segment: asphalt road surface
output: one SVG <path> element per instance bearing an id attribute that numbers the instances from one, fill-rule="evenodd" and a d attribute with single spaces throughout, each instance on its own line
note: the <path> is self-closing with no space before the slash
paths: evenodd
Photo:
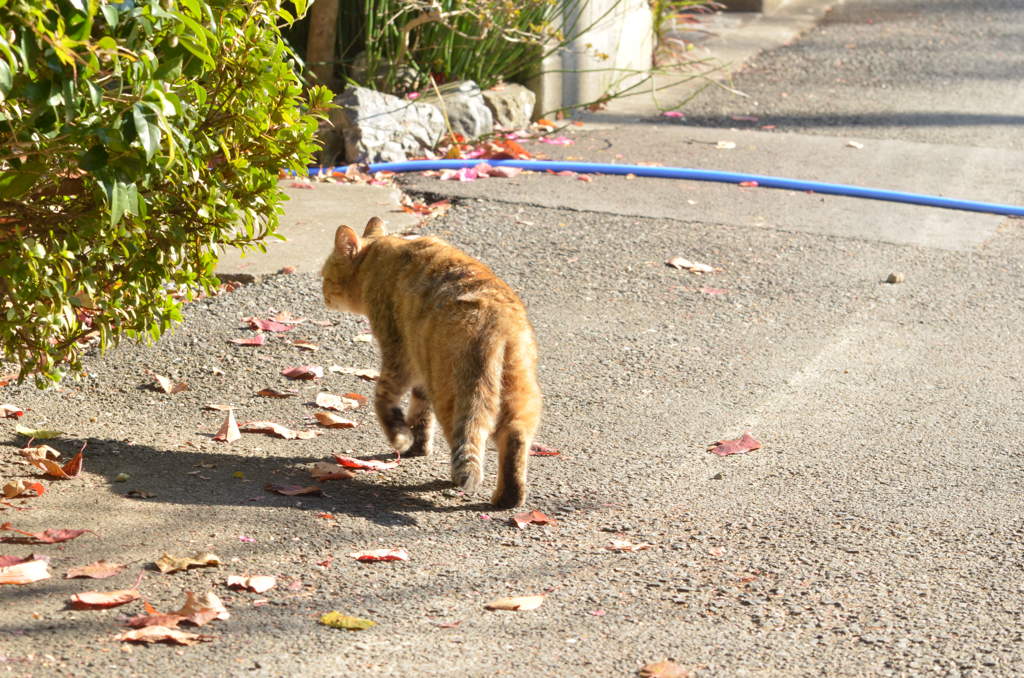
<path id="1" fill-rule="evenodd" d="M 52 579 L 0 589 L 0 676 L 630 676 L 647 663 L 669 658 L 700 676 L 1020 675 L 1024 670 L 1022 484 L 1024 221 L 729 186 L 531 175 L 462 185 L 419 176 L 404 179 L 411 192 L 455 200 L 450 213 L 426 227 L 488 263 L 523 295 L 537 330 L 546 410 L 537 441 L 561 453 L 532 458 L 530 507 L 557 519 L 557 525 L 514 527 L 509 515 L 450 489 L 443 443 L 433 458 L 404 460 L 395 469 L 324 482 L 322 496 L 283 496 L 265 491 L 265 483 L 309 485 L 308 467 L 337 453 L 391 459 L 368 407 L 344 413 L 358 426 L 299 441 L 247 433 L 231 445 L 211 440 L 225 413 L 200 409 L 207 404 L 234 405 L 239 421 L 272 420 L 296 429 L 312 429 L 317 391 L 372 393 L 372 383 L 330 370 L 314 382 L 291 382 L 279 373 L 293 365 L 375 367 L 375 351 L 358 319 L 324 310 L 313 274 L 280 275 L 187 306 L 185 323 L 153 347 L 124 346 L 88 361 L 88 378 L 44 393 L 16 385 L 0 389 L 0 399 L 27 409 L 20 423 L 67 431 L 49 443 L 69 457 L 87 441 L 84 472 L 75 479 L 48 482 L 45 495 L 3 508 L 0 521 L 29 532 L 66 527 L 96 531 L 60 544 L 0 544 L 0 555 L 49 555 Z M 873 153 L 870 141 L 907 144 L 922 155 L 884 171 L 853 155 L 871 181 L 940 188 L 963 175 L 957 191 L 1020 203 L 1015 181 L 998 190 L 981 186 L 987 159 L 1010 166 L 1018 150 L 1020 51 L 1003 45 L 1024 40 L 1024 10 L 1009 2 L 846 2 L 803 39 L 759 58 L 735 83 L 757 100 L 708 98 L 686 120 L 607 120 L 578 129 L 572 147 L 539 149 L 584 159 L 679 164 L 682 158 L 786 165 L 825 180 L 837 164 L 819 149 L 834 140 L 838 153 Z M 140 601 L 100 611 L 68 609 L 71 594 L 136 588 L 160 613 L 178 610 L 187 591 L 218 593 L 232 616 L 191 630 L 214 638 L 191 646 L 135 646 L 115 641 L 122 619 L 144 612 Z M 226 342 L 253 334 L 241 318 L 283 312 L 310 320 L 253 348 Z M 20 458 L 14 420 L 0 420 L 0 477 L 32 476 Z M 187 555 L 216 552 L 222 565 L 162 575 L 152 565 L 162 554 Z M 107 580 L 63 579 L 66 569 L 103 559 L 130 565 Z M 747 454 L 719 457 L 705 446 L 749 432 L 764 446 Z M 227 589 L 231 574 L 277 576 L 277 587 L 260 594 Z M 545 595 L 535 611 L 486 611 L 486 602 L 512 595 Z M 330 610 L 374 620 L 369 630 L 344 632 L 317 623 Z M 409 561 L 358 563 L 348 553 L 382 547 L 406 549 Z M 703 143 L 738 127 L 759 137 L 728 151 Z M 147 370 L 189 383 L 189 390 L 169 395 L 152 390 Z M 664 265 L 675 254 L 722 270 L 699 275 Z M 296 397 L 275 399 L 254 395 L 264 387 L 298 389 Z M 926 158 L 969 157 L 960 174 Z M 613 540 L 651 545 L 634 553 L 608 550 Z M 844 146 L 852 136 L 870 143 L 860 150 Z M 320 347 L 311 353 L 292 344 L 298 338 Z M 858 64 L 840 72 L 837 54 Z"/>

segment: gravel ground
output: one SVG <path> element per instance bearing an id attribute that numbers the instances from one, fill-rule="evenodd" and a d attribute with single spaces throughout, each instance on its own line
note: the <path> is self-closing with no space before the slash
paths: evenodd
<path id="1" fill-rule="evenodd" d="M 956 252 L 771 228 L 540 207 L 493 200 L 461 200 L 429 229 L 481 258 L 523 294 L 537 329 L 546 406 L 538 440 L 562 454 L 532 459 L 529 505 L 559 519 L 558 525 L 513 527 L 507 513 L 449 490 L 445 455 L 404 461 L 394 470 L 324 484 L 324 496 L 286 497 L 265 492 L 266 482 L 307 484 L 309 465 L 341 451 L 381 459 L 391 458 L 369 410 L 351 412 L 359 426 L 291 442 L 252 433 L 229 445 L 211 441 L 224 413 L 200 409 L 207 403 L 235 405 L 240 420 L 270 419 L 295 428 L 313 428 L 311 402 L 318 391 L 371 393 L 370 383 L 330 371 L 318 382 L 289 383 L 279 371 L 298 364 L 374 367 L 374 346 L 353 339 L 367 330 L 357 319 L 324 311 L 315 275 L 283 275 L 187 306 L 183 325 L 152 347 L 128 345 L 87 360 L 88 377 L 45 392 L 21 385 L 0 388 L 0 399 L 27 409 L 21 423 L 67 431 L 51 443 L 68 457 L 86 442 L 85 471 L 74 480 L 48 481 L 45 495 L 0 507 L 0 520 L 24 531 L 83 527 L 97 532 L 57 545 L 0 544 L 0 555 L 48 554 L 54 578 L 0 589 L 0 674 L 23 676 L 338 676 L 629 676 L 647 662 L 670 658 L 702 676 L 1022 675 L 1023 669 L 1024 457 L 1020 453 L 1024 226 L 1011 219 L 982 248 Z M 113 641 L 121 618 L 142 612 L 140 602 L 106 610 L 70 611 L 65 602 L 75 592 L 132 588 L 141 573 L 141 595 L 161 612 L 179 608 L 186 590 L 218 592 L 232 616 L 199 629 L 215 639 L 192 647 L 130 646 Z M 862 18 L 880 15 L 932 21 L 919 3 L 850 2 L 802 42 L 761 58 L 761 67 L 840 31 L 862 30 Z M 225 342 L 251 333 L 240 319 L 279 311 L 334 324 L 305 323 L 257 348 Z M 165 552 L 183 556 L 207 549 L 223 558 L 220 567 L 161 575 L 150 565 Z M 20 459 L 14 420 L 0 420 L 0 478 L 35 475 Z M 103 558 L 131 565 L 124 573 L 104 581 L 62 579 L 65 569 Z M 747 455 L 718 457 L 705 452 L 706 443 L 751 431 L 765 446 Z M 571 188 L 648 200 L 641 181 L 603 177 Z M 227 574 L 275 574 L 279 585 L 262 595 L 227 590 Z M 482 605 L 498 596 L 546 593 L 540 609 L 489 613 Z M 331 629 L 316 623 L 330 609 L 373 619 L 379 625 L 361 633 Z M 346 556 L 355 549 L 405 547 L 409 562 L 359 564 Z M 724 269 L 707 277 L 670 269 L 662 262 L 677 254 Z M 189 390 L 169 396 L 152 390 L 147 370 L 189 382 Z M 975 142 L 953 125 L 940 138 L 983 145 L 987 127 L 974 125 Z M 298 397 L 274 401 L 253 395 L 266 386 L 298 388 Z M 604 548 L 615 538 L 653 546 L 622 554 Z M 288 342 L 301 337 L 321 347 L 307 354 Z M 796 60 L 787 77 L 800 77 L 813 61 Z M 898 135 L 939 134 L 936 130 L 899 127 Z M 973 23 L 964 19 L 948 39 L 970 33 Z M 893 270 L 906 273 L 901 285 L 882 282 Z M 874 30 L 912 30 L 896 20 Z M 998 28 L 1017 18 L 993 13 Z M 938 3 L 956 17 L 962 4 Z"/>

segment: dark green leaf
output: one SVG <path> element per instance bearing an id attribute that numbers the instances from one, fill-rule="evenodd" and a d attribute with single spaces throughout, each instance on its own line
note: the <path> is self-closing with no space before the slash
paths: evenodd
<path id="1" fill-rule="evenodd" d="M 108 160 L 108 154 L 105 148 L 101 145 L 97 144 L 81 155 L 79 159 L 79 167 L 86 171 L 93 172 L 100 169 L 106 165 Z"/>
<path id="2" fill-rule="evenodd" d="M 140 104 L 133 104 L 133 120 L 137 136 L 145 151 L 147 159 L 151 159 L 159 148 L 162 135 L 160 128 L 152 119 L 156 117 L 152 112 Z"/>

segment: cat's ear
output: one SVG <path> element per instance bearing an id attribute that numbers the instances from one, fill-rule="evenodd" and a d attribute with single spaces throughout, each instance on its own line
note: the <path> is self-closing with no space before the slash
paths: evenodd
<path id="1" fill-rule="evenodd" d="M 335 237 L 335 251 L 348 257 L 354 257 L 358 252 L 360 248 L 360 240 L 358 235 L 348 226 L 343 225 L 338 227 Z"/>
<path id="2" fill-rule="evenodd" d="M 375 236 L 380 236 L 385 235 L 384 226 L 383 222 L 380 218 L 375 216 L 368 221 L 365 229 L 363 235 L 364 238 Z"/>

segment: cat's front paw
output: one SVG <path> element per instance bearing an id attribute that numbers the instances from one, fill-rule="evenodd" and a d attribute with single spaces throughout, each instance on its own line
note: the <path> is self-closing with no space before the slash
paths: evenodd
<path id="1" fill-rule="evenodd" d="M 409 457 L 413 457 L 426 456 L 430 454 L 432 450 L 432 445 L 430 439 L 420 439 L 416 438 L 408 449 L 404 451 L 404 456 Z"/>

